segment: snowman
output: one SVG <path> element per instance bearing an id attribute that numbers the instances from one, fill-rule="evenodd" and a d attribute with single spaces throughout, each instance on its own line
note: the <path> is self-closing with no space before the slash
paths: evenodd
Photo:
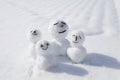
<path id="1" fill-rule="evenodd" d="M 55 57 L 51 55 L 52 53 L 53 48 L 51 46 L 49 42 L 44 40 L 39 41 L 37 42 L 35 50 L 36 50 L 37 54 L 36 64 L 36 68 L 39 70 L 49 70 L 51 68 L 55 67 L 57 65 L 57 61 Z"/>
<path id="2" fill-rule="evenodd" d="M 73 63 L 82 63 L 87 54 L 86 49 L 82 46 L 84 45 L 82 45 L 85 40 L 85 37 L 83 32 L 79 31 L 77 32 L 73 32 L 71 35 L 71 48 L 70 46 L 67 50 L 67 55 Z"/>
<path id="3" fill-rule="evenodd" d="M 33 60 L 35 60 L 37 55 L 35 51 L 35 46 L 37 42 L 41 39 L 41 32 L 39 30 L 35 29 L 31 29 L 28 33 L 28 35 L 27 35 L 29 40 L 30 40 L 29 50 L 30 56 L 30 58 L 31 56 Z"/>
<path id="4" fill-rule="evenodd" d="M 53 38 L 52 43 L 51 41 L 53 48 L 54 46 L 54 50 L 53 55 L 62 56 L 66 56 L 67 51 L 67 47 L 68 48 L 70 44 L 68 40 L 66 39 L 67 33 L 68 35 L 69 28 L 66 22 L 62 21 L 63 20 L 59 20 L 54 22 L 50 25 L 49 30 L 49 31 Z"/>

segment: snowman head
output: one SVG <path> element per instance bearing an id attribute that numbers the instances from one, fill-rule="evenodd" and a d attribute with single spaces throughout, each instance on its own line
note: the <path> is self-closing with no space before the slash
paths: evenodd
<path id="1" fill-rule="evenodd" d="M 85 40 L 85 37 L 83 32 L 81 31 L 76 31 L 78 32 L 73 32 L 71 35 L 71 42 L 74 46 L 78 46 L 82 45 Z"/>
<path id="2" fill-rule="evenodd" d="M 36 51 L 38 54 L 39 55 L 44 55 L 42 56 L 47 55 L 49 54 L 47 53 L 51 51 L 49 50 L 50 48 L 50 43 L 48 41 L 42 40 L 40 41 L 38 41 L 36 45 Z"/>
<path id="3" fill-rule="evenodd" d="M 52 23 L 51 24 L 49 28 L 49 31 L 54 38 L 57 39 L 63 39 L 67 36 L 69 28 L 66 22 L 62 21 L 63 20 L 60 20 L 56 21 Z"/>
<path id="4" fill-rule="evenodd" d="M 37 43 L 37 40 L 38 42 L 41 38 L 41 32 L 37 29 L 31 29 L 28 33 L 28 37 L 31 42 L 33 43 Z"/>

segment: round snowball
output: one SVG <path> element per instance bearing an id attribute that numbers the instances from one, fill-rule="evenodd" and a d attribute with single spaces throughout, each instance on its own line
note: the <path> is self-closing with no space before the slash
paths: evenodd
<path id="1" fill-rule="evenodd" d="M 72 62 L 76 63 L 80 63 L 83 62 L 83 61 L 87 54 L 86 49 L 83 47 L 79 48 L 73 47 L 69 48 L 68 47 L 67 53 L 68 57 L 72 60 Z"/>
<path id="2" fill-rule="evenodd" d="M 37 42 L 36 47 L 35 49 L 38 55 L 40 55 L 45 56 L 50 55 L 50 43 L 49 42 L 44 40 L 41 40 Z"/>
<path id="3" fill-rule="evenodd" d="M 69 29 L 69 28 L 66 22 L 65 22 L 61 20 L 56 20 L 58 21 L 55 21 L 50 24 L 49 31 L 54 38 L 57 39 L 61 39 L 66 37 L 68 33 Z"/>
<path id="4" fill-rule="evenodd" d="M 41 39 L 41 32 L 37 29 L 32 29 L 28 32 L 28 36 L 27 34 L 29 40 L 33 43 L 35 43 Z"/>
<path id="5" fill-rule="evenodd" d="M 85 36 L 83 32 L 81 31 L 75 31 L 71 33 L 71 39 L 70 40 L 73 45 L 77 47 L 78 46 L 82 45 L 85 40 Z"/>

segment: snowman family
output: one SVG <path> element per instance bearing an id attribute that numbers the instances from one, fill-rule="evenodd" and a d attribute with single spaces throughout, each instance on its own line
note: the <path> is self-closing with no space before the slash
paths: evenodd
<path id="1" fill-rule="evenodd" d="M 54 39 L 50 42 L 49 42 L 45 40 L 41 40 L 41 32 L 37 29 L 33 29 L 28 33 L 28 37 L 31 43 L 30 48 L 30 54 L 32 57 L 35 63 L 35 66 L 39 69 L 43 70 L 47 70 L 53 67 L 56 67 L 57 66 L 59 62 L 58 63 L 58 58 L 56 57 L 61 56 L 65 56 L 73 63 L 82 63 L 87 54 L 86 49 L 82 46 L 84 45 L 82 45 L 85 40 L 85 37 L 83 32 L 81 31 L 77 31 L 73 32 L 70 36 L 71 37 L 70 41 L 66 39 L 66 38 L 68 34 L 69 28 L 66 22 L 62 21 L 63 20 L 59 20 L 54 22 L 49 26 L 49 29 L 48 29 L 53 38 Z"/>

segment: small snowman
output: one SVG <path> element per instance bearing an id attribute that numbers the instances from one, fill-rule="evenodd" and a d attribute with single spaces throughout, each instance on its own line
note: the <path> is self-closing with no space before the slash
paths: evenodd
<path id="1" fill-rule="evenodd" d="M 75 32 L 74 31 L 71 35 L 71 48 L 70 46 L 67 50 L 67 55 L 71 60 L 73 63 L 82 63 L 87 54 L 86 49 L 82 46 L 84 45 L 82 45 L 85 40 L 85 37 L 83 32 L 79 31 Z"/>
<path id="2" fill-rule="evenodd" d="M 27 34 L 29 40 L 30 40 L 29 50 L 30 56 L 30 58 L 31 56 L 33 60 L 35 60 L 37 55 L 35 51 L 35 46 L 37 42 L 41 39 L 41 32 L 37 29 L 32 29 L 28 32 L 28 36 Z"/>
<path id="3" fill-rule="evenodd" d="M 66 39 L 67 33 L 68 35 L 69 28 L 66 22 L 62 21 L 63 20 L 59 20 L 54 22 L 50 25 L 49 30 L 49 31 L 53 38 L 52 43 L 51 41 L 53 48 L 54 46 L 54 50 L 53 55 L 61 56 L 65 56 L 67 53 L 67 48 L 68 48 L 70 44 L 68 40 Z"/>
<path id="4" fill-rule="evenodd" d="M 38 70 L 49 70 L 51 68 L 55 67 L 57 65 L 57 61 L 55 57 L 51 55 L 52 53 L 53 48 L 51 46 L 49 42 L 44 40 L 40 40 L 42 41 L 38 41 L 36 45 L 36 49 L 35 49 L 37 53 L 36 66 Z"/>

